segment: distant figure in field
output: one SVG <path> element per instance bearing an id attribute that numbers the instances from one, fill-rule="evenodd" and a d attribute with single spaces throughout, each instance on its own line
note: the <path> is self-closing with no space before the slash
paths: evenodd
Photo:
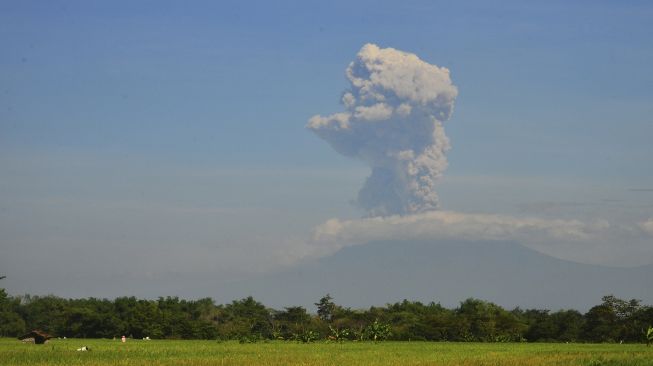
<path id="1" fill-rule="evenodd" d="M 32 330 L 32 331 L 26 334 L 19 337 L 17 338 L 19 339 L 26 342 L 32 342 L 36 344 L 45 344 L 49 339 L 53 338 L 53 336 L 39 330 Z"/>
<path id="2" fill-rule="evenodd" d="M 91 350 L 90 347 L 85 346 L 81 346 L 83 347 L 77 349 L 77 351 L 86 352 L 84 351 L 89 351 Z"/>
<path id="3" fill-rule="evenodd" d="M 124 343 L 126 342 L 126 337 L 123 335 L 121 339 L 121 342 Z"/>

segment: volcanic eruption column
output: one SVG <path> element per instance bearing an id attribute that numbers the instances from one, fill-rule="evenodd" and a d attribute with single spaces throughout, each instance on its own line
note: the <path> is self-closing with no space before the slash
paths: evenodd
<path id="1" fill-rule="evenodd" d="M 358 194 L 357 204 L 368 212 L 369 216 L 403 215 L 434 210 L 439 205 L 435 185 L 447 166 L 446 152 L 451 147 L 442 125 L 452 115 L 457 89 L 451 81 L 448 69 L 429 64 L 419 59 L 416 55 L 389 48 L 382 49 L 373 44 L 365 44 L 345 72 L 352 87 L 345 91 L 341 99 L 346 111 L 326 116 L 317 115 L 310 118 L 307 127 L 329 143 L 336 151 L 346 156 L 361 159 L 371 166 L 372 172 Z"/>

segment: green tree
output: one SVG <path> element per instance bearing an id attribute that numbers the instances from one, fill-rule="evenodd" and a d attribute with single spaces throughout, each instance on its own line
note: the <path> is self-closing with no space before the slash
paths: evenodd
<path id="1" fill-rule="evenodd" d="M 220 335 L 227 338 L 236 339 L 241 337 L 254 335 L 265 338 L 272 338 L 272 331 L 273 317 L 271 311 L 267 309 L 264 305 L 250 297 L 230 303 L 223 307 L 218 319 L 220 326 Z"/>
<path id="2" fill-rule="evenodd" d="M 326 322 L 331 322 L 333 318 L 335 312 L 338 306 L 332 301 L 334 299 L 329 295 L 331 294 L 327 294 L 321 298 L 318 302 L 314 304 L 317 308 L 317 313 L 320 319 Z"/>
<path id="3" fill-rule="evenodd" d="M 586 321 L 583 330 L 583 339 L 595 342 L 614 342 L 619 334 L 619 329 L 617 326 L 617 317 L 612 307 L 605 304 L 601 304 L 591 308 L 585 316 Z"/>
<path id="4" fill-rule="evenodd" d="M 544 341 L 550 341 L 555 340 L 558 332 L 557 326 L 554 322 L 548 310 L 543 310 L 531 309 L 525 311 L 522 315 L 528 324 L 528 328 L 524 335 L 524 336 L 529 342 Z"/>
<path id="5" fill-rule="evenodd" d="M 569 342 L 574 342 L 580 339 L 585 320 L 582 314 L 575 310 L 561 310 L 550 315 L 551 320 L 555 325 L 557 330 L 554 338 L 556 341 Z"/>
<path id="6" fill-rule="evenodd" d="M 20 304 L 20 299 L 9 297 L 4 289 L 0 289 L 0 337 L 15 336 L 22 334 L 25 330 L 25 323 L 17 311 Z"/>
<path id="7" fill-rule="evenodd" d="M 521 338 L 521 334 L 524 330 L 524 326 L 519 321 L 514 314 L 507 311 L 495 304 L 477 299 L 468 299 L 461 303 L 460 307 L 456 310 L 457 324 L 460 334 L 460 340 L 473 341 L 493 342 L 498 341 L 513 341 Z"/>
<path id="8" fill-rule="evenodd" d="M 433 302 L 426 305 L 418 301 L 413 302 L 404 299 L 402 302 L 388 305 L 384 313 L 384 320 L 389 322 L 392 326 L 392 338 L 396 340 L 423 340 L 438 341 L 451 339 L 451 328 L 453 325 L 453 312 Z"/>
<path id="9" fill-rule="evenodd" d="M 306 331 L 310 323 L 311 319 L 310 315 L 307 313 L 306 309 L 300 306 L 293 307 L 286 307 L 284 311 L 275 312 L 274 320 L 279 326 L 280 336 L 286 339 L 290 339 L 295 335 L 302 334 Z"/>
<path id="10" fill-rule="evenodd" d="M 65 330 L 66 318 L 70 307 L 68 301 L 51 295 L 45 296 L 32 296 L 26 295 L 21 299 L 20 315 L 24 320 L 26 325 L 26 329 L 38 329 L 46 332 L 52 335 L 60 336 L 66 334 Z"/>
<path id="11" fill-rule="evenodd" d="M 606 309 L 610 309 L 614 315 L 614 326 L 616 329 L 614 335 L 614 340 L 636 342 L 640 340 L 640 331 L 636 328 L 641 328 L 641 324 L 638 324 L 638 319 L 637 314 L 642 308 L 641 301 L 636 299 L 626 300 L 620 299 L 612 295 L 607 295 L 602 298 L 602 304 Z"/>

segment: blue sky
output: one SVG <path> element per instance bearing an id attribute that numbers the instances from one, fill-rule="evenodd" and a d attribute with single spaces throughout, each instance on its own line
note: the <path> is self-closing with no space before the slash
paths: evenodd
<path id="1" fill-rule="evenodd" d="M 301 128 L 308 116 L 336 108 L 344 83 L 343 70 L 357 50 L 367 41 L 412 52 L 435 64 L 448 67 L 460 90 L 455 121 L 448 126 L 455 148 L 451 155 L 451 171 L 486 169 L 485 173 L 530 174 L 564 172 L 583 175 L 575 166 L 582 162 L 587 173 L 604 176 L 606 159 L 619 159 L 622 165 L 613 175 L 645 176 L 638 165 L 652 155 L 647 139 L 652 127 L 648 115 L 653 79 L 649 66 L 652 60 L 650 16 L 652 9 L 647 3 L 591 2 L 503 3 L 499 6 L 467 3 L 455 5 L 429 2 L 399 4 L 370 2 L 324 4 L 305 2 L 275 4 L 239 2 L 196 2 L 191 5 L 156 2 L 54 2 L 45 5 L 39 2 L 4 2 L 2 14 L 3 147 L 18 149 L 74 149 L 104 152 L 124 151 L 187 161 L 260 164 L 333 164 L 334 158 L 326 146 L 311 147 L 315 139 Z M 491 150 L 499 157 L 483 168 L 470 164 Z M 529 159 L 515 151 L 529 149 Z M 551 153 L 558 162 L 550 164 Z"/>
<path id="2" fill-rule="evenodd" d="M 373 43 L 417 54 L 424 61 L 449 68 L 459 93 L 454 114 L 445 127 L 453 147 L 445 177 L 438 189 L 444 209 L 493 214 L 529 214 L 553 218 L 605 219 L 634 224 L 653 218 L 653 193 L 628 189 L 653 189 L 653 71 L 653 6 L 647 1 L 447 2 L 427 1 L 235 2 L 98 1 L 4 1 L 0 3 L 0 168 L 4 172 L 0 192 L 0 266 L 16 271 L 19 263 L 57 258 L 53 267 L 78 268 L 71 256 L 82 247 L 98 253 L 123 245 L 134 258 L 160 244 L 168 250 L 162 264 L 176 257 L 175 244 L 212 249 L 179 259 L 177 271 L 201 270 L 240 275 L 228 262 L 244 271 L 290 264 L 294 256 L 270 254 L 271 261 L 251 260 L 259 253 L 295 251 L 292 242 L 305 240 L 313 228 L 330 218 L 355 219 L 363 214 L 350 204 L 370 169 L 363 164 L 341 156 L 304 128 L 310 116 L 341 111 L 340 95 L 348 85 L 343 72 L 364 44 Z M 564 246 L 548 253 L 575 260 L 620 265 L 643 264 L 653 259 L 645 241 L 623 259 L 612 261 L 613 250 L 584 258 L 585 249 L 566 254 Z M 13 292 L 69 291 L 58 287 L 40 288 L 34 281 L 8 284 Z M 216 255 L 228 263 L 217 269 L 202 260 Z M 106 264 L 106 277 L 123 268 Z M 157 265 L 154 259 L 150 272 L 155 277 Z"/>

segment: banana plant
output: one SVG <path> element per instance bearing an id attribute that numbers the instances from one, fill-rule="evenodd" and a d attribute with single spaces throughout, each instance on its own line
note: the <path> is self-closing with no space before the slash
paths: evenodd
<path id="1" fill-rule="evenodd" d="M 645 337 L 647 346 L 650 346 L 653 342 L 653 327 L 651 326 L 649 326 L 647 330 L 645 332 Z"/>
<path id="2" fill-rule="evenodd" d="M 291 339 L 298 342 L 305 343 L 311 343 L 315 341 L 319 338 L 319 333 L 315 331 L 311 330 L 305 330 L 299 333 L 293 333 Z"/>
<path id="3" fill-rule="evenodd" d="M 388 338 L 391 334 L 391 328 L 389 324 L 379 322 L 377 319 L 365 329 L 365 333 L 367 334 L 367 338 L 372 340 L 375 342 L 384 340 Z"/>
<path id="4" fill-rule="evenodd" d="M 328 338 L 328 340 L 332 340 L 334 341 L 341 342 L 345 340 L 349 337 L 350 333 L 350 332 L 348 328 L 339 329 L 341 328 L 336 328 L 330 325 L 329 324 L 329 329 L 331 333 L 331 334 Z"/>

